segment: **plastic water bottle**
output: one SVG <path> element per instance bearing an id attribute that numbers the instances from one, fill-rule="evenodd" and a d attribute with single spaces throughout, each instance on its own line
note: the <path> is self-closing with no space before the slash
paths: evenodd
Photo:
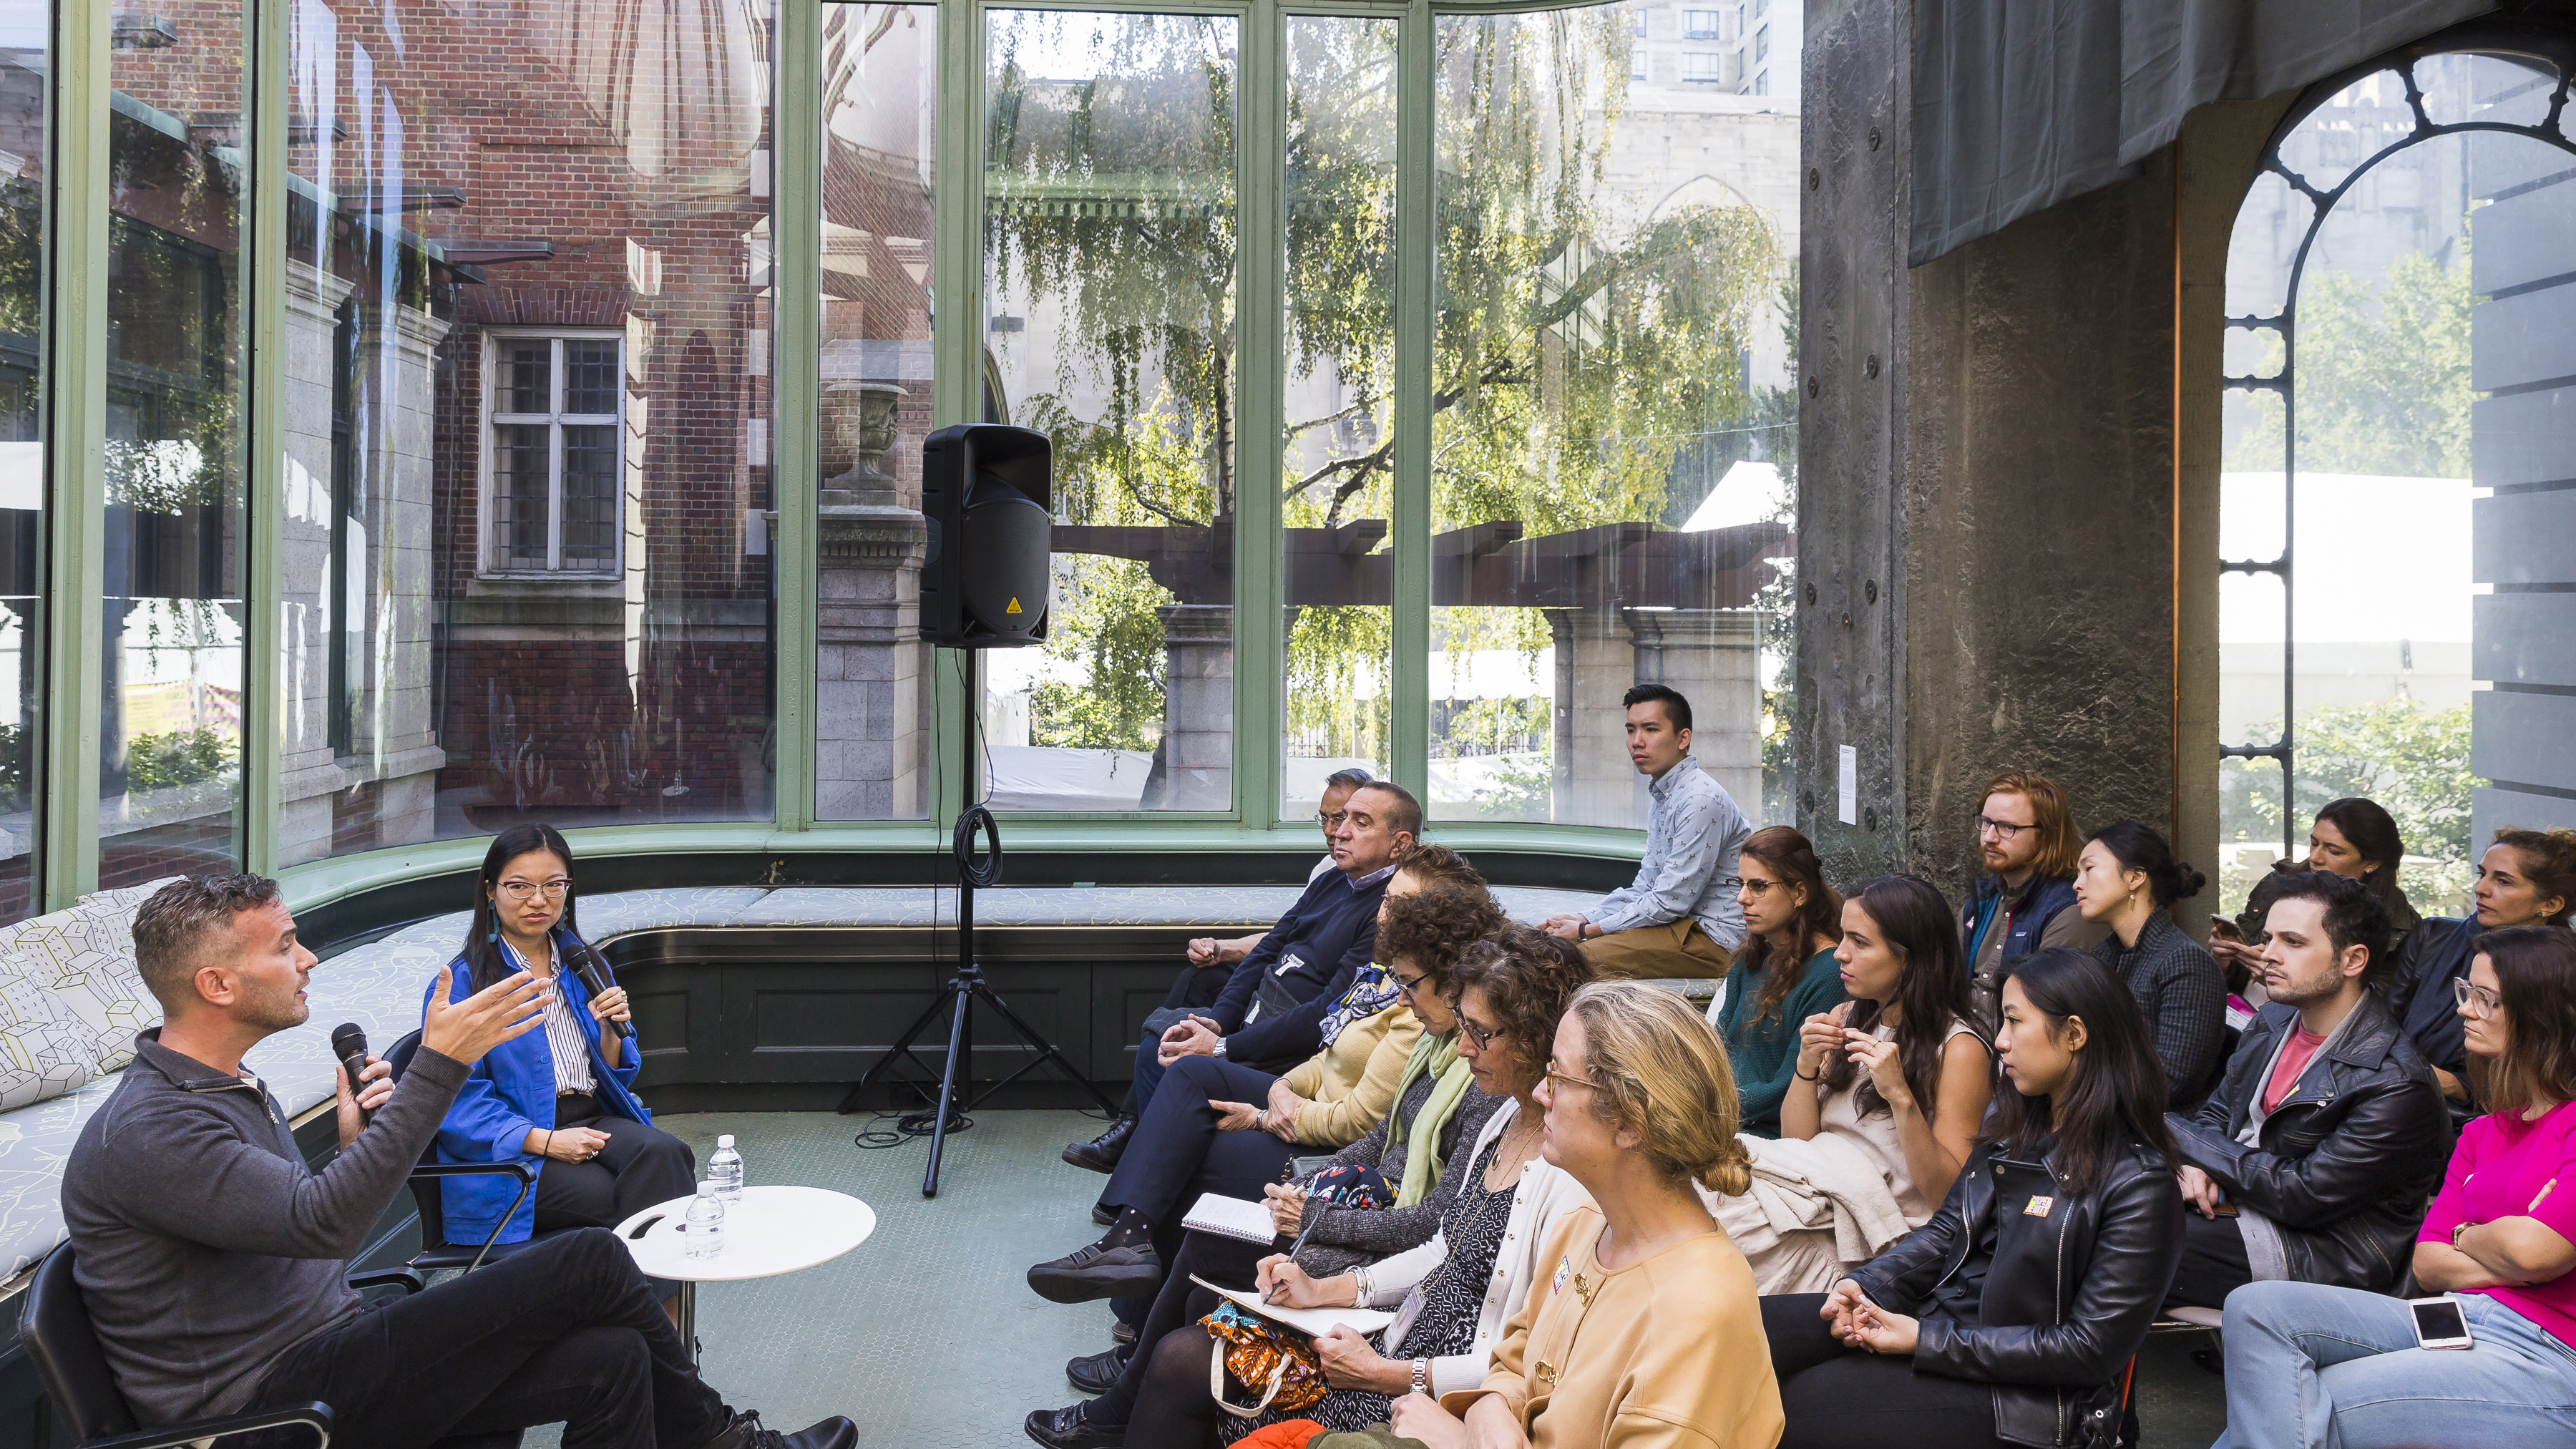
<path id="1" fill-rule="evenodd" d="M 740 1199 L 745 1178 L 743 1160 L 735 1147 L 733 1135 L 719 1135 L 717 1149 L 709 1159 L 706 1179 L 716 1185 L 719 1197 L 729 1204 Z"/>
<path id="2" fill-rule="evenodd" d="M 725 1208 L 717 1183 L 712 1179 L 699 1183 L 696 1197 L 686 1212 L 682 1226 L 685 1256 L 694 1259 L 712 1258 L 721 1251 Z"/>

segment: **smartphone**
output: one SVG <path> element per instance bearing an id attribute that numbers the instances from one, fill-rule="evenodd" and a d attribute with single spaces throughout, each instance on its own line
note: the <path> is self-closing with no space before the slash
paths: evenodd
<path id="1" fill-rule="evenodd" d="M 2428 1350 L 2469 1349 L 2472 1345 L 2471 1333 L 2460 1304 L 2456 1299 L 2445 1296 L 2409 1300 L 2415 1336 L 2419 1346 Z"/>
<path id="2" fill-rule="evenodd" d="M 2241 929 L 2232 917 L 2214 914 L 2210 917 L 2212 938 L 2234 941 L 2243 940 Z"/>

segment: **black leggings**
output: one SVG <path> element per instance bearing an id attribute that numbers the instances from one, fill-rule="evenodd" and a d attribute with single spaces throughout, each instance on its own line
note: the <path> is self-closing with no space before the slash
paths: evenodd
<path id="1" fill-rule="evenodd" d="M 1123 1440 L 1124 1449 L 1217 1449 L 1219 1439 L 1218 1410 L 1208 1387 L 1215 1340 L 1194 1316 L 1181 1328 L 1165 1335 L 1152 1350 L 1143 1386 Z M 1220 1300 L 1202 1288 L 1192 1295 L 1206 1304 L 1196 1311 L 1202 1317 Z M 1140 1347 L 1138 1361 L 1150 1356 Z"/>
<path id="2" fill-rule="evenodd" d="M 1845 1449 L 1852 1445 L 1903 1444 L 1909 1449 L 1997 1449 L 1990 1385 L 1914 1371 L 1910 1357 L 1883 1356 L 1848 1347 L 1832 1337 L 1821 1314 L 1825 1294 L 1767 1295 L 1759 1303 L 1787 1425 L 1778 1449 Z"/>

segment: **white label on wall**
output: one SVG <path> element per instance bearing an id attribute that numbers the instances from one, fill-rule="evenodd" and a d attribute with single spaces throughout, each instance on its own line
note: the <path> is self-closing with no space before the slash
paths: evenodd
<path id="1" fill-rule="evenodd" d="M 1838 749 L 1840 775 L 1838 808 L 1840 823 L 1856 824 L 1858 811 L 1857 802 L 1858 784 L 1857 752 L 1854 746 L 1844 745 Z"/>

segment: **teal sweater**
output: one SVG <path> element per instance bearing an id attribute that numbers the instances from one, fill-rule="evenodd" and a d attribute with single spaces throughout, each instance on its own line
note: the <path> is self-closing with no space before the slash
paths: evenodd
<path id="1" fill-rule="evenodd" d="M 1846 999 L 1832 948 L 1812 955 L 1782 1005 L 1758 1024 L 1750 1021 L 1764 984 L 1753 966 L 1738 964 L 1727 977 L 1726 996 L 1716 1025 L 1727 1048 L 1739 1096 L 1741 1130 L 1760 1137 L 1776 1137 L 1780 1130 L 1781 1104 L 1793 1080 L 1800 1029 L 1809 1016 L 1827 1011 Z"/>

